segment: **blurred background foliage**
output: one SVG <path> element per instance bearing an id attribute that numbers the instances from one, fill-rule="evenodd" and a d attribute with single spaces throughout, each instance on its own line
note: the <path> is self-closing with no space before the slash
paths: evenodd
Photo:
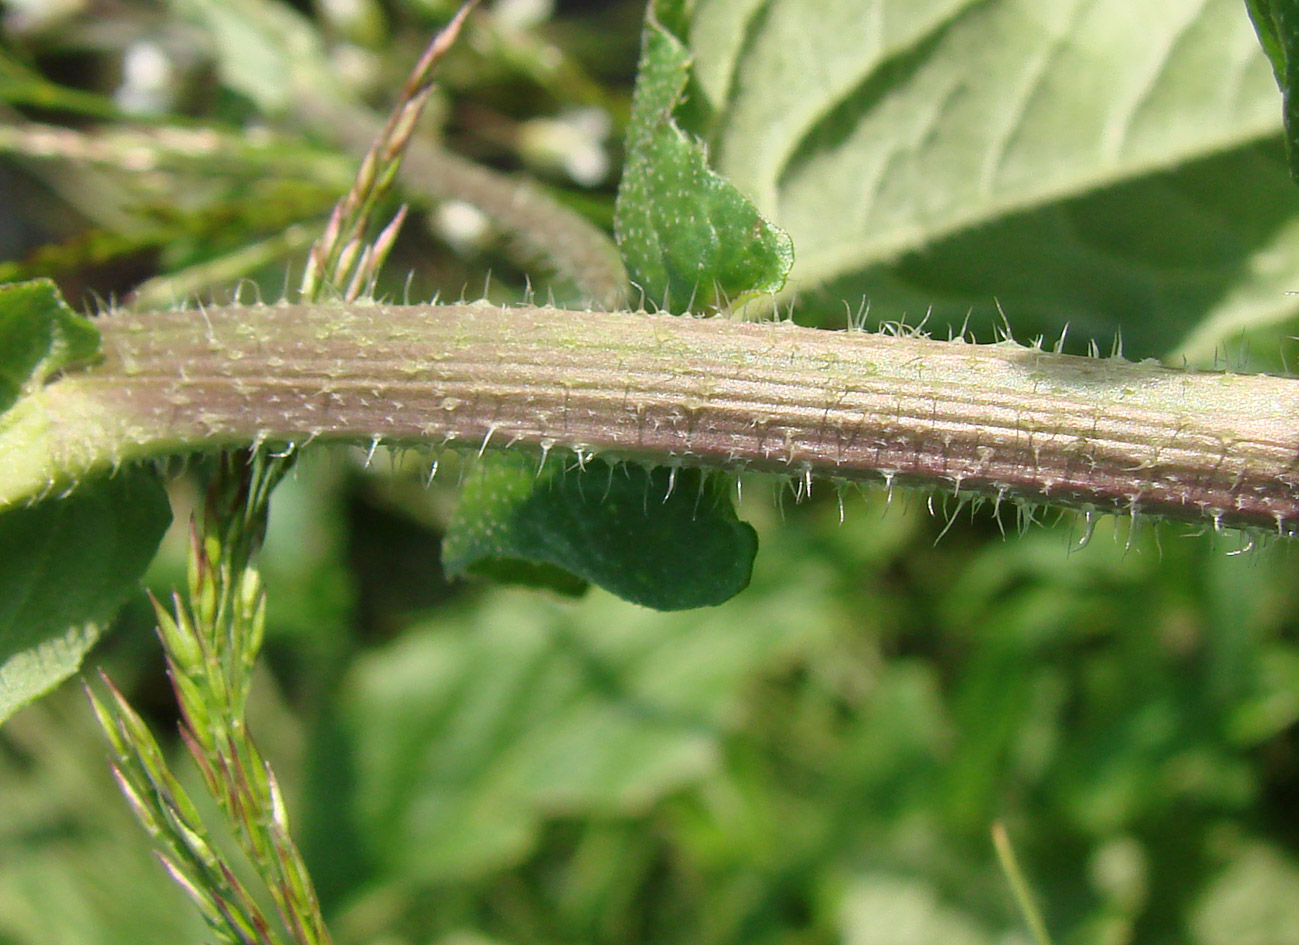
<path id="1" fill-rule="evenodd" d="M 429 487 L 421 457 L 341 451 L 311 453 L 277 493 L 265 558 L 272 627 L 252 715 L 256 735 L 290 793 L 291 812 L 338 941 L 385 945 L 547 943 L 975 945 L 1029 941 L 991 848 L 990 825 L 1005 823 L 1058 943 L 1299 943 L 1299 573 L 1294 551 L 1275 544 L 1237 555 L 1251 540 L 1108 519 L 1095 526 L 1048 512 L 1021 534 L 1016 508 L 995 515 L 912 494 L 815 488 L 797 504 L 787 482 L 746 478 L 741 511 L 763 538 L 751 589 L 720 608 L 657 615 L 594 591 L 579 601 L 444 580 L 438 542 L 455 500 L 456 457 Z M 237 283 L 278 298 L 352 171 L 354 156 L 261 116 L 249 96 L 229 87 L 186 6 L 106 0 L 8 0 L 0 58 L 0 277 L 54 276 L 73 303 L 229 296 Z M 203 940 L 200 923 L 157 865 L 111 780 L 85 699 L 70 685 L 0 729 L 0 945 L 145 945 Z M 447 65 L 434 122 L 452 148 L 500 170 L 537 176 L 553 196 L 607 227 L 635 63 L 640 3 L 512 3 L 491 5 Z M 390 268 L 390 295 L 481 294 L 508 301 L 550 289 L 473 210 L 444 202 L 407 227 Z M 320 2 L 298 10 L 349 85 L 376 106 L 450 8 L 435 0 Z M 134 601 L 95 657 L 165 733 L 175 715 L 145 601 Z M 1112 207 L 1149 207 L 1219 172 L 1213 163 L 1282 165 L 1274 137 L 1047 213 L 1109 221 L 1129 244 L 1139 238 Z M 869 291 L 921 294 L 920 271 L 971 258 L 964 233 L 877 276 Z M 162 597 L 182 578 L 180 534 L 166 541 L 148 583 Z M 1203 311 L 1174 333 L 1145 333 L 1143 343 L 1171 350 Z M 183 473 L 172 488 L 179 523 L 195 497 Z M 1269 309 L 1266 339 L 1292 329 Z M 1046 219 L 988 224 L 1031 232 Z"/>

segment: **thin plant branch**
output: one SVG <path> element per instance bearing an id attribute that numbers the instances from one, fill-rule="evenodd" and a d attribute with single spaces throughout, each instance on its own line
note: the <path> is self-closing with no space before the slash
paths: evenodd
<path id="1" fill-rule="evenodd" d="M 1037 945 L 1053 945 L 1045 921 L 1016 855 L 1005 826 L 1000 820 L 993 824 L 991 832 L 994 846 L 999 864 L 1009 884 L 1019 910 Z"/>

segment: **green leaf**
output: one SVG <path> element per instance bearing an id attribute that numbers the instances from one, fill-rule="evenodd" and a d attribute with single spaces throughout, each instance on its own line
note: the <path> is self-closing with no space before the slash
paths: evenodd
<path id="1" fill-rule="evenodd" d="M 0 286 L 0 412 L 6 410 L 21 396 L 39 387 L 54 373 L 74 363 L 90 360 L 98 354 L 99 334 L 94 325 L 87 319 L 78 315 L 64 302 L 52 280 L 43 279 L 27 282 Z"/>
<path id="2" fill-rule="evenodd" d="M 485 465 L 466 484 L 444 542 L 443 560 L 449 574 L 483 576 L 575 594 L 591 582 L 629 601 L 664 612 L 720 604 L 747 587 L 757 546 L 756 532 L 736 516 L 725 479 L 694 470 L 646 469 L 635 465 L 597 463 L 585 469 L 566 470 L 559 461 L 546 462 L 539 472 L 534 459 L 506 454 Z"/>
<path id="3" fill-rule="evenodd" d="M 770 593 L 743 596 L 726 609 L 660 615 L 598 594 L 570 606 L 502 589 L 478 599 L 472 607 L 449 612 L 357 660 L 345 684 L 340 704 L 355 781 L 338 816 L 354 817 L 379 869 L 402 882 L 462 881 L 516 863 L 537 843 L 544 819 L 554 815 L 630 817 L 724 766 L 726 736 L 755 672 L 778 665 L 822 634 L 825 625 L 802 618 L 822 598 L 825 573 L 795 564 L 764 582 Z"/>
<path id="4" fill-rule="evenodd" d="M 1237 345 L 1246 331 L 1271 325 L 1279 332 L 1296 311 L 1296 298 L 1286 293 L 1299 283 L 1299 193 L 1289 178 L 1280 141 L 1271 140 L 1003 219 L 953 235 L 920 252 L 830 282 L 822 293 L 808 297 L 807 317 L 842 325 L 845 298 L 855 305 L 868 298 L 872 313 L 888 321 L 906 316 L 915 323 L 929 313 L 929 328 L 938 338 L 947 335 L 945 325 L 967 325 L 981 341 L 995 337 L 995 329 L 1007 322 L 1021 341 L 1042 334 L 1052 344 L 1067 326 L 1071 352 L 1082 353 L 1093 338 L 1106 353 L 1119 335 L 1128 357 L 1165 356 L 1210 364 L 1225 347 Z M 1252 343 L 1251 369 L 1276 370 L 1280 342 L 1264 337 Z"/>
<path id="5" fill-rule="evenodd" d="M 171 518 L 167 498 L 156 475 L 137 469 L 82 484 L 70 495 L 7 511 L 0 518 L 0 722 L 74 673 L 108 621 L 141 578 Z"/>
<path id="6" fill-rule="evenodd" d="M 727 114 L 715 147 L 718 168 L 789 232 L 800 251 L 793 278 L 821 281 L 979 223 L 1276 133 L 1274 83 L 1236 0 L 1178 0 L 1157 4 L 1079 6 L 1072 0 L 1046 0 L 1028 5 L 957 0 L 847 0 L 775 0 L 752 15 L 744 45 L 714 45 L 716 15 L 706 3 L 690 39 L 702 73 L 715 77 L 705 87 L 712 107 Z"/>
<path id="7" fill-rule="evenodd" d="M 1291 176 L 1299 182 L 1299 97 L 1295 93 L 1299 88 L 1299 3 L 1294 0 L 1246 0 L 1246 4 L 1261 45 L 1271 64 L 1277 83 L 1283 94 L 1283 119 L 1286 130 L 1286 140 Z"/>
<path id="8" fill-rule="evenodd" d="M 1018 336 L 1058 335 L 1067 323 L 1078 344 L 1094 337 L 1107 348 L 1119 326 L 1136 354 L 1184 353 L 1203 361 L 1246 328 L 1274 327 L 1297 310 L 1283 290 L 1299 284 L 1299 205 L 1284 167 L 1268 154 L 1280 129 L 1275 81 L 1238 0 L 1174 0 L 1154 5 L 1043 0 L 1030 4 L 934 0 L 714 0 L 700 3 L 689 34 L 702 98 L 720 120 L 710 140 L 717 169 L 753 198 L 759 209 L 790 233 L 799 252 L 788 284 L 807 305 L 808 318 L 843 326 L 844 300 L 886 321 L 925 318 L 937 337 L 970 321 L 985 339 L 1004 314 Z M 1198 241 L 1201 247 L 1178 258 L 1149 259 L 1158 247 L 1181 248 Z"/>
<path id="9" fill-rule="evenodd" d="M 673 114 L 681 104 L 689 77 L 691 58 L 679 31 L 685 17 L 672 3 L 658 0 L 647 11 L 642 53 L 627 137 L 627 156 L 616 205 L 615 233 L 632 281 L 640 287 L 647 300 L 675 313 L 704 309 L 739 300 L 750 294 L 776 292 L 783 286 L 793 261 L 793 247 L 787 234 L 764 218 L 744 194 L 709 166 L 705 145 L 682 128 Z"/>

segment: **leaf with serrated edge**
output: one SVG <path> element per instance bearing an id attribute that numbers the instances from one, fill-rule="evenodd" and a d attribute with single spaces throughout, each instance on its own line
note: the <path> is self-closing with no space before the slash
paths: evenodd
<path id="1" fill-rule="evenodd" d="M 706 148 L 701 141 L 686 132 L 674 117 L 689 79 L 690 55 L 681 38 L 673 29 L 683 17 L 664 0 L 652 4 L 647 14 L 642 52 L 627 139 L 627 158 L 616 204 L 615 231 L 631 280 L 641 288 L 647 302 L 677 313 L 736 302 L 751 294 L 777 292 L 783 285 L 793 260 L 793 247 L 787 235 L 764 218 L 744 194 L 709 166 Z"/>

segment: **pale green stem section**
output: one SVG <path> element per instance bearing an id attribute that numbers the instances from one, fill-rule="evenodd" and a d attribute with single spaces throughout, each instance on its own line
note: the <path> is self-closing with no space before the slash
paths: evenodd
<path id="1" fill-rule="evenodd" d="M 128 460 L 251 442 L 325 440 L 481 448 L 514 446 L 847 480 L 881 479 L 993 496 L 1023 497 L 1087 509 L 1126 510 L 1290 533 L 1299 530 L 1299 382 L 1281 378 L 1168 369 L 1157 364 L 1066 356 L 1006 343 L 987 345 L 637 313 L 599 313 L 470 305 L 260 306 L 120 315 L 101 321 L 105 358 L 92 369 L 65 377 L 17 404 L 0 422 L 0 508 Z"/>
<path id="2" fill-rule="evenodd" d="M 998 821 L 993 824 L 992 835 L 995 852 L 1025 922 L 1031 932 L 1036 945 L 1053 945 L 1044 919 L 1016 856 L 1004 824 Z"/>

